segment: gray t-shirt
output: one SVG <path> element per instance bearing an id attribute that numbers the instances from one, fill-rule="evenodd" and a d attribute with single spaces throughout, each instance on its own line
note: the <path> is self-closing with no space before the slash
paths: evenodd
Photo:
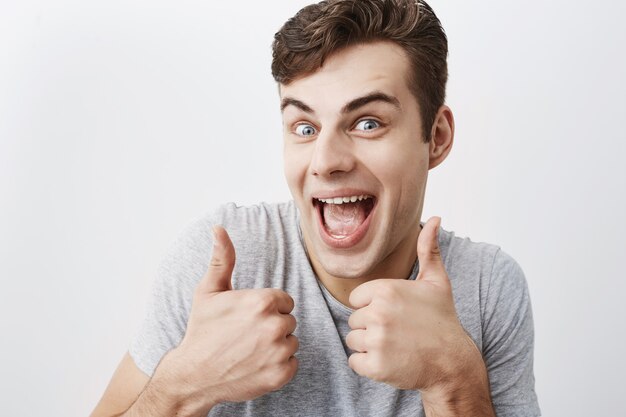
<path id="1" fill-rule="evenodd" d="M 228 204 L 191 224 L 175 242 L 159 268 L 145 318 L 130 345 L 129 352 L 139 369 L 151 376 L 162 357 L 179 344 L 184 335 L 195 287 L 206 271 L 211 256 L 213 224 L 221 224 L 228 230 L 235 247 L 237 259 L 232 278 L 233 289 L 273 287 L 285 290 L 295 300 L 294 312 L 298 325 L 295 334 L 300 342 L 298 354 L 299 367 L 295 378 L 281 389 L 248 402 L 219 404 L 210 412 L 209 416 L 310 416 L 314 417 L 425 416 L 418 391 L 403 390 L 359 376 L 348 365 L 349 351 L 345 344 L 351 310 L 335 299 L 319 282 L 310 264 L 300 235 L 298 210 L 293 202 L 278 204 L 262 204 L 246 207 Z M 451 282 L 459 320 L 483 354 L 488 369 L 494 407 L 499 417 L 540 415 L 534 387 L 533 362 L 533 324 L 530 300 L 524 275 L 517 263 L 496 246 L 457 237 L 451 232 L 439 229 L 439 242 L 443 260 Z M 415 279 L 419 268 L 417 263 L 409 279 Z"/>

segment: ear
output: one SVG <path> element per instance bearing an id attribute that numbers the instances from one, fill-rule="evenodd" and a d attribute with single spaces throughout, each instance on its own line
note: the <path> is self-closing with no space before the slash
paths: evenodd
<path id="1" fill-rule="evenodd" d="M 452 148 L 454 136 L 454 131 L 455 127 L 454 122 L 454 118 L 451 110 L 448 106 L 444 105 L 440 107 L 440 108 L 435 118 L 431 133 L 431 139 L 429 145 L 429 169 L 435 168 L 438 165 L 445 160 Z"/>

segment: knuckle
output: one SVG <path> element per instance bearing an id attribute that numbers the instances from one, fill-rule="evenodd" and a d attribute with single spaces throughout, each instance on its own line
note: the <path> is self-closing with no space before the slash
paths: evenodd
<path id="1" fill-rule="evenodd" d="M 297 342 L 291 342 L 286 340 L 281 343 L 277 350 L 275 355 L 275 359 L 278 364 L 285 362 L 292 356 L 297 352 L 298 347 Z"/>
<path id="2" fill-rule="evenodd" d="M 370 355 L 369 359 L 368 367 L 371 378 L 379 381 L 384 380 L 385 376 L 385 372 L 384 361 L 382 355 L 374 353 Z"/>
<path id="3" fill-rule="evenodd" d="M 263 331 L 270 339 L 275 340 L 280 339 L 285 337 L 288 331 L 287 325 L 285 321 L 281 317 L 275 316 L 269 316 L 264 322 Z"/>
<path id="4" fill-rule="evenodd" d="M 354 339 L 355 335 L 353 330 L 352 332 L 348 333 L 345 340 L 348 347 L 355 350 Z"/>
<path id="5" fill-rule="evenodd" d="M 355 360 L 355 354 L 351 354 L 348 358 L 348 361 L 349 367 L 356 371 L 358 369 L 358 365 Z"/>
<path id="6" fill-rule="evenodd" d="M 438 244 L 435 244 L 431 246 L 429 252 L 433 257 L 440 257 L 441 254 L 440 249 Z"/>
<path id="7" fill-rule="evenodd" d="M 395 286 L 394 286 L 392 282 L 385 282 L 385 285 L 380 285 L 377 290 L 377 298 L 392 302 L 394 301 L 397 295 L 397 290 Z"/>
<path id="8" fill-rule="evenodd" d="M 276 309 L 276 299 L 274 295 L 270 292 L 266 291 L 259 291 L 256 301 L 256 306 L 259 312 L 268 312 L 272 311 Z"/>
<path id="9" fill-rule="evenodd" d="M 277 372 L 272 372 L 266 377 L 267 390 L 272 391 L 280 389 L 284 384 L 282 375 Z"/>
<path id="10" fill-rule="evenodd" d="M 348 320 L 348 324 L 351 329 L 357 329 L 362 327 L 366 327 L 369 319 L 365 309 L 359 309 L 351 314 Z M 371 308 L 370 306 L 365 308 Z"/>
<path id="11" fill-rule="evenodd" d="M 216 255 L 214 254 L 211 258 L 209 263 L 209 267 L 216 270 L 221 271 L 226 269 L 231 270 L 234 268 L 236 260 L 234 254 L 230 255 L 226 254 L 225 256 L 224 254 Z"/>
<path id="12" fill-rule="evenodd" d="M 279 294 L 283 297 L 287 303 L 291 308 L 292 310 L 295 305 L 295 303 L 292 297 L 287 293 L 285 291 L 279 290 Z"/>
<path id="13" fill-rule="evenodd" d="M 392 319 L 390 315 L 387 311 L 386 309 L 381 309 L 376 310 L 376 314 L 372 315 L 371 320 L 372 323 L 379 327 L 385 328 L 386 327 L 390 326 Z"/>
<path id="14" fill-rule="evenodd" d="M 285 333 L 288 334 L 292 334 L 295 330 L 297 327 L 297 323 L 296 318 L 292 315 L 288 314 L 284 319 L 285 323 Z"/>
<path id="15" fill-rule="evenodd" d="M 386 332 L 378 330 L 380 331 L 372 331 L 368 332 L 367 345 L 373 349 L 380 350 L 384 350 L 387 341 Z"/>
<path id="16" fill-rule="evenodd" d="M 289 342 L 288 348 L 289 346 L 288 352 L 289 356 L 293 356 L 299 349 L 299 340 L 296 336 L 290 335 L 287 338 L 288 344 Z"/>
<path id="17" fill-rule="evenodd" d="M 274 367 L 273 367 L 269 374 L 267 378 L 267 382 L 269 386 L 270 390 L 277 390 L 281 388 L 285 385 L 292 379 L 295 374 L 295 369 L 286 361 Z"/>
<path id="18" fill-rule="evenodd" d="M 358 359 L 356 354 L 352 353 L 348 358 L 348 365 L 353 371 L 362 376 L 367 376 L 367 372 L 364 366 L 363 365 L 363 361 L 362 359 Z"/>

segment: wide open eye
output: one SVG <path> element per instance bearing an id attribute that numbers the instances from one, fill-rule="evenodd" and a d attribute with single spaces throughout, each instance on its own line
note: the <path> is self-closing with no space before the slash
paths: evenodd
<path id="1" fill-rule="evenodd" d="M 365 119 L 361 120 L 356 124 L 355 129 L 365 131 L 370 131 L 380 127 L 381 126 L 379 122 L 373 119 Z"/>
<path id="2" fill-rule="evenodd" d="M 305 137 L 313 136 L 317 133 L 315 127 L 309 124 L 303 123 L 298 125 L 295 128 L 295 133 L 300 136 Z"/>

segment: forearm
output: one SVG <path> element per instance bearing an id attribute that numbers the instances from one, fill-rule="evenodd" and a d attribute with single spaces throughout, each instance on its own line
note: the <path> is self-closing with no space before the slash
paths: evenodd
<path id="1" fill-rule="evenodd" d="M 482 417 L 495 417 L 495 413 L 492 404 L 488 387 L 480 386 L 474 386 L 473 382 L 468 381 L 467 386 L 462 389 L 455 389 L 449 390 L 443 393 L 423 397 L 423 406 L 427 417 L 459 417 L 463 416 Z"/>
<path id="2" fill-rule="evenodd" d="M 193 417 L 206 416 L 214 404 L 206 403 L 206 399 L 195 398 L 192 388 L 187 386 L 184 375 L 177 371 L 177 367 L 171 351 L 160 363 L 150 381 L 132 406 L 124 413 L 118 417 Z"/>
<path id="3" fill-rule="evenodd" d="M 425 412 L 427 417 L 457 417 L 461 416 L 484 417 L 495 417 L 495 412 L 492 405 L 489 380 L 487 370 L 481 353 L 468 336 L 467 343 L 471 348 L 469 357 L 463 362 L 465 366 L 459 368 L 459 373 L 445 383 L 429 391 L 422 391 L 422 399 Z"/>
<path id="4" fill-rule="evenodd" d="M 132 406 L 124 413 L 118 417 L 171 417 L 169 416 L 186 417 L 204 416 L 209 412 L 194 412 L 188 409 L 184 403 L 173 399 L 169 397 L 164 393 L 148 385 Z"/>

